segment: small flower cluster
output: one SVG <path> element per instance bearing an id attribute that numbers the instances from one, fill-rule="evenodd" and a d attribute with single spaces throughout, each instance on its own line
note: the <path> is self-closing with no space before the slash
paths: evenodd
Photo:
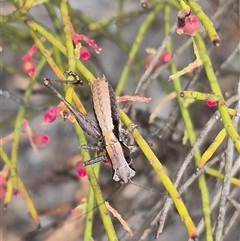
<path id="1" fill-rule="evenodd" d="M 61 102 L 58 106 L 54 106 L 49 108 L 49 109 L 44 112 L 43 117 L 43 121 L 42 126 L 44 126 L 55 121 L 56 118 L 60 116 L 63 116 L 64 120 L 68 119 L 71 122 L 75 122 L 75 118 L 69 113 L 68 109 L 65 109 L 64 103 Z"/>
<path id="2" fill-rule="evenodd" d="M 96 53 L 99 53 L 101 50 L 95 42 L 95 41 L 89 38 L 82 34 L 77 34 L 74 29 L 72 23 L 70 23 L 71 35 L 73 41 L 76 47 L 79 51 L 77 55 L 78 56 L 83 60 L 86 60 L 90 58 L 90 54 L 87 48 L 79 43 L 79 41 L 83 41 L 87 44 L 92 48 L 93 48 Z M 29 77 L 33 77 L 35 73 L 36 67 L 36 65 L 33 59 L 33 55 L 38 49 L 38 47 L 35 43 L 31 48 L 27 53 L 27 54 L 22 57 L 22 62 L 23 60 L 22 66 L 23 72 L 27 74 Z"/>
<path id="3" fill-rule="evenodd" d="M 80 50 L 79 55 L 82 60 L 86 60 L 90 58 L 90 54 L 87 48 L 81 45 L 79 42 L 79 41 L 83 41 L 91 47 L 97 53 L 99 53 L 101 50 L 102 49 L 98 47 L 94 40 L 90 39 L 84 35 L 82 34 L 77 34 L 74 29 L 72 23 L 70 23 L 70 27 L 71 31 L 72 39 L 75 45 L 75 46 L 79 46 L 79 43 L 80 45 Z"/>
<path id="4" fill-rule="evenodd" d="M 25 133 L 24 133 L 28 138 L 35 152 L 37 152 L 37 147 L 43 147 L 47 145 L 50 140 L 50 138 L 49 136 L 45 134 L 40 132 L 38 133 L 33 134 L 29 124 L 27 120 L 23 118 L 22 125 L 25 131 Z"/>
<path id="5" fill-rule="evenodd" d="M 154 66 L 154 70 L 155 69 L 163 64 L 168 62 L 170 61 L 172 56 L 170 55 L 172 54 L 167 51 L 163 51 L 161 55 L 157 61 Z M 145 61 L 145 65 L 144 67 L 146 71 L 148 69 L 151 62 L 155 56 L 155 53 L 152 52 L 156 52 L 155 50 L 151 49 L 152 54 L 151 52 L 147 57 Z"/>
<path id="6" fill-rule="evenodd" d="M 45 124 L 53 122 L 58 117 L 56 116 L 60 116 L 61 108 L 60 106 L 53 106 L 55 107 L 50 107 L 49 109 L 44 112 L 43 117 L 44 120 L 43 125 L 45 125 Z"/>

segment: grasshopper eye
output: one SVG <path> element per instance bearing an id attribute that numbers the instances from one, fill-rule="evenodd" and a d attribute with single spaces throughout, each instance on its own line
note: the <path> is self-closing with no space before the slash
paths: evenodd
<path id="1" fill-rule="evenodd" d="M 153 6 L 152 5 L 151 1 L 147 0 L 141 0 L 140 3 L 141 1 L 141 5 L 143 9 L 149 9 Z"/>
<path id="2" fill-rule="evenodd" d="M 64 112 L 63 110 L 62 117 L 63 115 L 63 119 L 65 122 L 68 118 L 69 114 L 69 112 L 65 110 Z"/>

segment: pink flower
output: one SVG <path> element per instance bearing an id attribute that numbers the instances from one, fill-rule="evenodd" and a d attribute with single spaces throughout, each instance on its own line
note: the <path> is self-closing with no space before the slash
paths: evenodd
<path id="1" fill-rule="evenodd" d="M 154 70 L 155 69 L 160 66 L 164 63 L 166 63 L 170 61 L 171 59 L 171 53 L 170 53 L 167 51 L 163 51 L 161 55 L 157 61 L 156 62 L 154 66 Z M 145 67 L 144 65 L 145 70 L 148 69 L 151 62 L 155 55 L 153 54 L 149 55 L 148 55 L 145 61 Z"/>
<path id="2" fill-rule="evenodd" d="M 38 47 L 35 43 L 28 52 L 27 54 L 22 57 L 23 62 L 24 61 L 28 61 L 26 60 L 32 59 L 33 54 L 37 51 Z"/>
<path id="3" fill-rule="evenodd" d="M 93 48 L 96 53 L 99 53 L 101 50 L 95 42 L 94 40 L 90 39 L 84 35 L 82 34 L 77 34 L 74 29 L 72 23 L 70 23 L 70 24 L 72 39 L 75 45 L 77 46 L 78 42 L 79 41 L 83 41 L 89 45 L 89 46 Z"/>
<path id="4" fill-rule="evenodd" d="M 66 110 L 65 107 L 65 106 L 61 101 L 59 105 L 54 107 L 50 107 L 47 111 L 44 112 L 43 117 L 44 120 L 41 126 L 44 126 L 48 124 L 49 123 L 53 122 L 56 118 L 56 117 L 61 116 L 64 118 L 64 122 L 65 120 L 69 120 L 71 122 L 75 122 L 75 118 L 70 113 L 67 108 Z"/>
<path id="5" fill-rule="evenodd" d="M 25 73 L 30 77 L 32 77 L 34 75 L 36 68 L 35 62 L 31 59 L 27 59 L 29 60 L 23 61 L 22 68 L 24 73 Z"/>
<path id="6" fill-rule="evenodd" d="M 163 52 L 160 57 L 161 61 L 165 62 L 166 63 L 170 61 L 172 56 L 170 55 L 172 54 L 167 51 L 163 51 Z"/>
<path id="7" fill-rule="evenodd" d="M 49 123 L 53 122 L 56 118 L 56 117 L 60 115 L 60 111 L 61 111 L 60 107 L 56 106 L 58 107 L 51 107 L 46 111 L 45 111 L 43 115 L 44 123 Z"/>
<path id="8" fill-rule="evenodd" d="M 179 25 L 177 27 L 177 33 L 180 34 L 187 34 L 191 36 L 194 36 L 196 34 L 198 27 L 198 23 L 199 23 L 198 19 L 195 15 L 191 15 L 185 19 L 185 24 Z"/>
<path id="9" fill-rule="evenodd" d="M 39 147 L 43 147 L 50 141 L 50 137 L 48 135 L 41 133 L 37 133 L 31 136 L 32 141 L 35 145 Z"/>
<path id="10" fill-rule="evenodd" d="M 83 46 L 82 46 L 80 50 L 80 57 L 82 60 L 86 60 L 90 58 L 90 54 L 87 48 Z"/>
<path id="11" fill-rule="evenodd" d="M 23 60 L 22 66 L 23 72 L 27 74 L 27 75 L 31 77 L 35 74 L 36 66 L 36 65 L 32 58 L 33 54 L 37 51 L 38 48 L 36 44 L 34 44 L 30 50 L 29 50 L 27 54 L 22 57 L 22 62 Z"/>
<path id="12" fill-rule="evenodd" d="M 75 169 L 79 177 L 85 177 L 87 174 L 85 168 L 83 164 L 83 161 L 81 160 L 77 162 L 75 166 Z"/>
<path id="13" fill-rule="evenodd" d="M 207 100 L 206 103 L 210 108 L 213 107 L 215 107 L 217 105 L 216 101 Z"/>

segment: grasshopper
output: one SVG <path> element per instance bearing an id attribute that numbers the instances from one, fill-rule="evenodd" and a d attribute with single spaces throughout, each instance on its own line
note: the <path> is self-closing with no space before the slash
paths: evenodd
<path id="1" fill-rule="evenodd" d="M 97 123 L 92 120 L 89 116 L 83 114 L 73 107 L 58 91 L 52 84 L 52 82 L 60 82 L 56 80 L 45 78 L 43 80 L 44 85 L 56 95 L 67 107 L 83 130 L 91 137 L 102 140 L 101 145 L 93 149 L 105 149 L 107 156 L 103 156 L 87 161 L 85 165 L 91 164 L 95 162 L 104 160 L 108 158 L 110 159 L 114 173 L 113 178 L 114 181 L 121 181 L 127 184 L 135 174 L 135 170 L 130 165 L 132 161 L 130 148 L 127 143 L 126 138 L 125 130 L 121 128 L 121 123 L 119 113 L 119 108 L 116 96 L 111 86 L 104 76 L 101 78 L 97 78 L 91 86 L 94 113 L 97 121 Z M 75 77 L 75 81 L 67 81 L 63 83 L 82 84 L 82 82 L 77 74 L 71 71 L 66 71 L 67 75 Z M 81 148 L 90 149 L 87 145 Z"/>

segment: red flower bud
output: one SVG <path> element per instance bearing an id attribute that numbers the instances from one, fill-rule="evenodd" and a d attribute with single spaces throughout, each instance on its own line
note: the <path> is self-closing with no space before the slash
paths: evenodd
<path id="1" fill-rule="evenodd" d="M 35 72 L 36 66 L 34 62 L 31 58 L 29 58 L 25 61 L 23 61 L 23 63 L 22 68 L 24 73 L 25 73 L 30 77 L 32 77 L 33 76 Z"/>
<path id="2" fill-rule="evenodd" d="M 33 135 L 32 134 L 31 140 L 32 138 L 32 141 L 35 145 L 39 147 L 43 147 L 50 141 L 50 137 L 49 136 L 42 133 L 37 133 Z"/>
<path id="3" fill-rule="evenodd" d="M 167 51 L 163 51 L 163 52 L 160 57 L 162 61 L 166 63 L 170 61 L 172 56 L 170 55 L 172 54 Z"/>
<path id="4" fill-rule="evenodd" d="M 81 160 L 77 162 L 75 166 L 75 169 L 79 177 L 85 177 L 87 174 L 85 168 L 83 164 L 83 161 Z"/>
<path id="5" fill-rule="evenodd" d="M 82 60 L 86 60 L 90 58 L 90 54 L 87 48 L 83 46 L 82 46 L 80 50 L 80 57 Z"/>
<path id="6" fill-rule="evenodd" d="M 144 68 L 145 70 L 148 69 L 151 62 L 154 57 L 154 55 L 148 55 L 145 61 L 145 64 Z M 154 69 L 158 67 L 160 64 L 160 59 L 158 59 L 154 66 Z"/>
<path id="7" fill-rule="evenodd" d="M 199 22 L 197 17 L 194 15 L 192 15 L 188 17 L 185 20 L 185 25 L 183 26 L 178 26 L 177 29 L 177 33 L 179 34 L 183 34 L 183 33 L 187 34 L 191 36 L 194 36 L 197 31 L 198 27 L 198 22 Z"/>
<path id="8" fill-rule="evenodd" d="M 171 58 L 171 54 L 167 51 L 163 51 L 163 52 L 159 58 L 156 62 L 154 66 L 154 70 L 155 69 L 161 65 L 161 64 L 169 62 Z M 149 66 L 151 62 L 155 55 L 151 55 L 153 54 L 149 55 L 148 55 L 145 62 L 145 67 L 144 65 L 145 70 L 148 69 Z"/>
<path id="9" fill-rule="evenodd" d="M 23 65 L 22 64 L 23 72 L 25 73 L 31 77 L 33 76 L 35 72 L 36 66 L 32 58 L 33 54 L 37 51 L 38 47 L 35 43 L 30 50 L 29 50 L 27 54 L 22 57 Z"/>
<path id="10" fill-rule="evenodd" d="M 208 100 L 207 99 L 206 103 L 210 108 L 213 107 L 214 107 L 218 104 L 214 101 Z"/>
<path id="11" fill-rule="evenodd" d="M 60 111 L 61 111 L 59 107 L 51 107 L 45 112 L 44 113 L 43 118 L 45 123 L 49 123 L 53 122 L 56 118 L 56 117 L 60 115 Z"/>

